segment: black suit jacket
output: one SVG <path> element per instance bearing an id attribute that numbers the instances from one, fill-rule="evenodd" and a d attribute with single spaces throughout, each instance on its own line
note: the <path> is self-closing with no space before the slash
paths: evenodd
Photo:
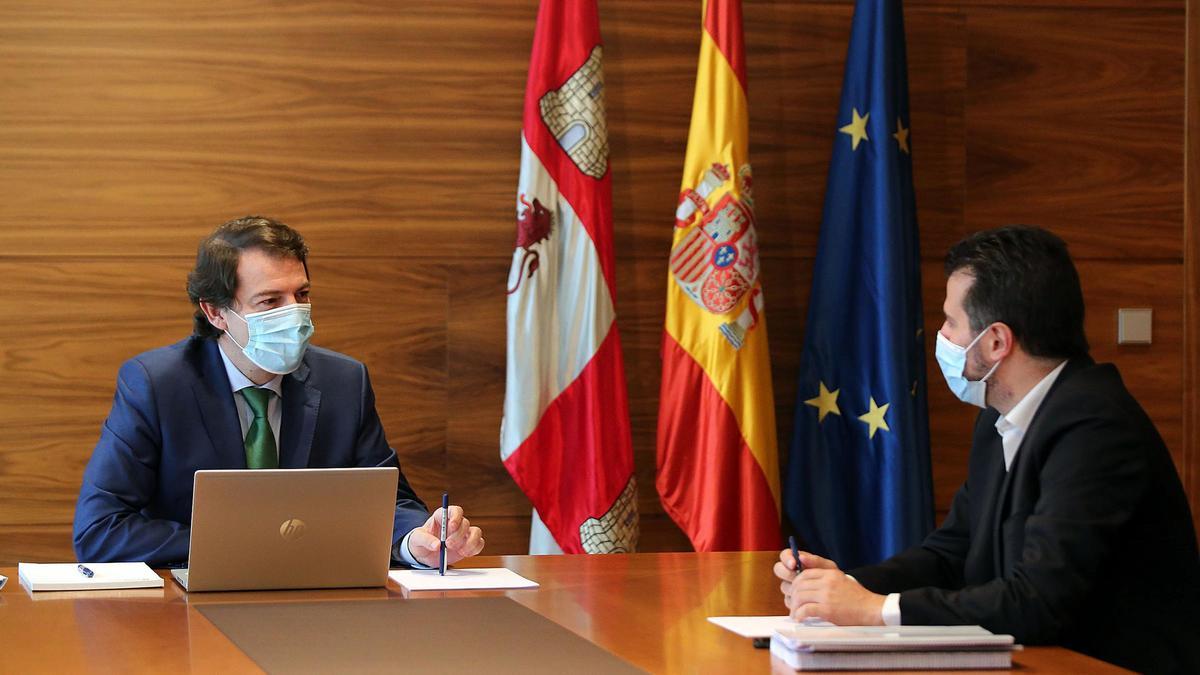
<path id="1" fill-rule="evenodd" d="M 966 483 L 957 492 L 945 522 L 922 543 L 879 564 L 849 571 L 865 587 L 877 593 L 899 592 L 903 624 L 979 624 L 995 632 L 1011 634 L 1023 644 L 1060 644 L 1110 662 L 1146 672 L 1200 672 L 1200 562 L 1189 508 L 1173 460 L 1150 419 L 1127 391 L 1115 367 L 1083 358 L 1070 360 L 1035 413 L 1010 470 L 1005 472 L 1001 439 L 994 426 L 1000 413 L 990 407 L 977 418 Z"/>

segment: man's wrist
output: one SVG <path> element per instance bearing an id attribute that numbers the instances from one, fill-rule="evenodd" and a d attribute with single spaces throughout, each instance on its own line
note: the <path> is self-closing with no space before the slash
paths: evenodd
<path id="1" fill-rule="evenodd" d="M 407 533 L 397 545 L 397 552 L 400 560 L 412 567 L 420 569 L 432 569 L 432 566 L 424 564 L 417 559 L 410 548 L 410 541 L 412 533 L 416 528 Z"/>

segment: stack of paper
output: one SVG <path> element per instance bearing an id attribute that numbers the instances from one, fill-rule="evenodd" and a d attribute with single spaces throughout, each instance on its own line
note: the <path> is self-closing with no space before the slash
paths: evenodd
<path id="1" fill-rule="evenodd" d="M 18 563 L 18 575 L 21 584 L 31 591 L 60 591 L 147 588 L 161 588 L 164 584 L 163 579 L 143 562 L 124 562 L 120 563 L 90 563 L 82 565 L 74 563 Z"/>
<path id="2" fill-rule="evenodd" d="M 796 670 L 888 670 L 907 669 L 922 670 L 1010 668 L 1014 641 L 1012 635 L 995 635 L 979 626 L 842 626 L 812 626 L 796 625 L 776 632 L 771 639 L 771 653 Z"/>

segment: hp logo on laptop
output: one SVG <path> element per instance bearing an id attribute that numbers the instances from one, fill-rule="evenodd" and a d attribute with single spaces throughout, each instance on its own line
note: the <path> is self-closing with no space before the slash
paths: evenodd
<path id="1" fill-rule="evenodd" d="M 286 541 L 294 541 L 298 540 L 304 536 L 307 527 L 305 522 L 296 518 L 285 520 L 280 526 L 279 531 L 282 538 Z"/>

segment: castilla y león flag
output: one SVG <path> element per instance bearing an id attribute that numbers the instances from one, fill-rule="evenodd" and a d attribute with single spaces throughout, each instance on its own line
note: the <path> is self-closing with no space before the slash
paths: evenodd
<path id="1" fill-rule="evenodd" d="M 535 508 L 531 552 L 554 552 L 553 544 L 537 545 L 543 524 L 561 551 L 569 553 L 630 552 L 637 546 L 638 520 L 626 388 L 614 307 L 614 264 L 611 193 L 599 19 L 595 0 L 542 0 L 539 10 L 524 104 L 521 163 L 517 202 L 517 240 L 507 286 L 507 381 L 501 437 L 501 460 Z"/>
<path id="2" fill-rule="evenodd" d="M 669 263 L 666 319 L 662 350 L 663 367 L 657 450 L 657 485 L 665 509 L 683 529 L 697 551 L 775 549 L 779 544 L 779 477 L 773 397 L 748 156 L 748 115 L 740 0 L 706 0 L 700 54 L 689 137 Z"/>

